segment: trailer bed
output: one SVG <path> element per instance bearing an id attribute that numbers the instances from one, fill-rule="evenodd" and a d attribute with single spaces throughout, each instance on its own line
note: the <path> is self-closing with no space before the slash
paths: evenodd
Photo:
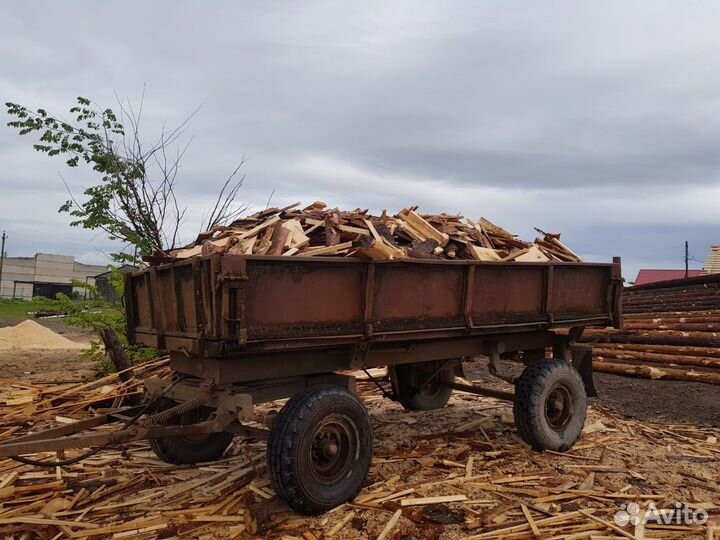
<path id="1" fill-rule="evenodd" d="M 126 304 L 131 341 L 196 357 L 216 357 L 233 353 L 330 347 L 361 342 L 401 342 L 581 326 L 619 326 L 621 318 L 620 294 L 622 288 L 619 259 L 611 264 L 581 263 L 541 263 L 419 260 L 365 261 L 355 258 L 288 257 L 213 255 L 148 268 L 130 275 L 126 281 Z"/>

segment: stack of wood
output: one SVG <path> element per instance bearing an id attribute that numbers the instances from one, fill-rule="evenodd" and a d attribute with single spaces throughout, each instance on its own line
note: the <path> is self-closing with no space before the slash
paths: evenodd
<path id="1" fill-rule="evenodd" d="M 453 394 L 450 407 L 437 411 L 410 413 L 379 395 L 373 382 L 359 382 L 358 390 L 370 412 L 376 437 L 375 455 L 368 483 L 354 500 L 316 518 L 296 515 L 274 494 L 265 469 L 265 443 L 237 437 L 222 460 L 183 467 L 158 461 L 145 440 L 107 449 L 79 463 L 60 468 L 34 468 L 8 459 L 0 461 L 0 528 L 3 538 L 74 539 L 208 539 L 257 538 L 299 540 L 336 539 L 349 540 L 416 538 L 480 539 L 575 538 L 681 538 L 692 540 L 705 538 L 709 527 L 697 525 L 634 524 L 620 529 L 612 518 L 623 503 L 634 501 L 644 508 L 651 502 L 671 512 L 675 501 L 686 501 L 692 508 L 717 513 L 716 464 L 720 454 L 716 430 L 692 425 L 651 424 L 618 418 L 598 407 L 591 408 L 582 439 L 568 454 L 535 453 L 514 434 L 512 404 L 478 396 Z M 89 416 L 90 412 L 78 410 L 82 403 L 100 396 L 118 400 L 127 390 L 118 378 L 108 378 L 93 387 L 31 386 L 19 381 L 3 381 L 0 441 L 12 436 L 8 431 L 19 426 L 21 433 L 37 422 L 37 413 L 58 423 Z M 281 404 L 262 404 L 267 414 Z M 30 458 L 57 459 L 45 452 Z M 151 367 L 154 372 L 166 370 L 162 362 Z M 80 452 L 66 451 L 66 459 Z M 99 390 L 113 385 L 114 391 Z"/>
<path id="2" fill-rule="evenodd" d="M 623 297 L 624 325 L 623 330 L 611 329 L 586 329 L 583 340 L 593 343 L 596 371 L 656 379 L 660 378 L 720 384 L 720 275 L 711 275 L 637 286 L 625 289 Z"/>
<path id="3" fill-rule="evenodd" d="M 408 207 L 392 217 L 385 211 L 379 216 L 372 216 L 365 210 L 342 211 L 328 208 L 320 201 L 299 209 L 300 203 L 283 208 L 271 208 L 238 220 L 227 226 L 220 226 L 200 234 L 194 244 L 167 254 L 170 258 L 183 259 L 215 253 L 280 256 L 332 256 L 387 260 L 410 258 L 433 259 L 468 259 L 484 261 L 546 262 L 550 261 L 581 262 L 581 258 L 560 241 L 560 235 L 537 230 L 542 235 L 533 242 L 520 241 L 515 235 L 481 217 L 477 222 L 459 215 L 439 214 L 420 214 L 417 207 Z"/>
<path id="4" fill-rule="evenodd" d="M 710 252 L 703 268 L 704 271 L 709 274 L 720 274 L 720 244 L 711 246 Z"/>

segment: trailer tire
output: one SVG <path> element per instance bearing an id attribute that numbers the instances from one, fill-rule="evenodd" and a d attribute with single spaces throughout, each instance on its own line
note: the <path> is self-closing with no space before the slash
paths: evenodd
<path id="1" fill-rule="evenodd" d="M 315 515 L 325 512 L 354 498 L 362 487 L 366 479 L 372 459 L 373 443 L 371 422 L 365 406 L 357 397 L 344 388 L 337 386 L 323 386 L 310 389 L 291 398 L 282 409 L 275 420 L 269 436 L 267 452 L 268 471 L 275 492 L 295 510 L 304 514 Z"/>
<path id="2" fill-rule="evenodd" d="M 521 438 L 536 450 L 540 451 L 549 450 L 563 452 L 572 447 L 581 434 L 586 419 L 587 397 L 581 375 L 567 361 L 555 359 L 551 361 L 541 360 L 525 369 L 516 383 L 514 406 L 514 418 L 516 427 Z"/>
<path id="3" fill-rule="evenodd" d="M 169 437 L 149 440 L 150 446 L 158 458 L 165 462 L 178 465 L 214 461 L 221 457 L 233 439 L 233 433 L 227 432 L 220 432 L 201 436 L 183 437 Z M 187 424 L 205 420 L 210 416 L 213 410 L 205 407 L 183 414 L 178 419 L 180 424 Z"/>
<path id="4" fill-rule="evenodd" d="M 441 364 L 437 362 L 422 362 L 418 363 L 400 364 L 395 366 L 395 374 L 397 378 L 398 400 L 406 410 L 417 411 L 433 410 L 442 408 L 447 404 L 453 389 L 442 384 L 454 382 L 454 372 L 450 369 L 445 369 L 438 372 L 429 383 L 425 384 L 425 377 L 432 375 Z"/>

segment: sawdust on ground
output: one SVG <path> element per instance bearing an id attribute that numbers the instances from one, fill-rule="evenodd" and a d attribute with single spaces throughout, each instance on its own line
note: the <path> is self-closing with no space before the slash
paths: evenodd
<path id="1" fill-rule="evenodd" d="M 154 540 L 173 538 L 228 539 L 232 538 L 376 540 L 395 514 L 401 511 L 386 540 L 526 539 L 611 538 L 614 514 L 625 504 L 637 501 L 643 508 L 651 502 L 667 510 L 680 501 L 695 509 L 707 509 L 713 526 L 718 526 L 720 458 L 717 429 L 699 424 L 644 423 L 620 418 L 598 404 L 592 405 L 581 441 L 567 454 L 535 453 L 515 435 L 511 404 L 483 397 L 455 392 L 446 409 L 412 413 L 381 397 L 370 382 L 358 382 L 359 392 L 370 412 L 375 436 L 375 455 L 367 484 L 355 500 L 314 519 L 297 515 L 274 496 L 265 468 L 264 443 L 237 437 L 221 461 L 193 466 L 168 465 L 157 460 L 145 440 L 107 449 L 79 464 L 56 470 L 43 470 L 0 459 L 0 483 L 13 490 L 0 497 L 1 533 L 15 536 L 29 531 L 43 539 L 61 536 L 64 527 L 75 537 L 121 537 Z M 81 404 L 107 400 L 113 394 L 78 386 L 42 386 L 9 381 L 1 386 L 3 441 L 26 431 L 31 416 L 36 428 L 58 417 L 80 419 L 88 416 Z M 702 540 L 710 526 L 671 525 L 648 528 L 647 538 Z M 269 526 L 253 537 L 245 535 L 244 509 L 277 502 Z M 453 496 L 454 502 L 404 507 L 402 500 L 430 496 Z M 627 537 L 641 538 L 645 531 L 629 525 L 623 531 Z M 281 407 L 280 402 L 259 405 L 262 413 Z M 534 535 L 525 511 L 539 529 L 540 535 Z M 469 378 L 489 382 L 468 368 Z M 581 512 L 593 512 L 599 523 Z"/>
<path id="2" fill-rule="evenodd" d="M 10 327 L 0 328 L 0 350 L 17 349 L 23 350 L 28 349 L 69 350 L 83 349 L 87 348 L 89 344 L 75 342 L 64 337 L 43 326 L 32 320 L 25 320 L 17 325 Z"/>

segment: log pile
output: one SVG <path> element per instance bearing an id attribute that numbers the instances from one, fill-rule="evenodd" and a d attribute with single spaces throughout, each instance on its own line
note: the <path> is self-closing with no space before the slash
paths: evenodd
<path id="1" fill-rule="evenodd" d="M 653 283 L 627 288 L 624 292 L 624 313 L 629 314 L 659 313 L 670 312 L 699 312 L 720 309 L 720 275 L 705 275 L 691 278 Z"/>
<path id="2" fill-rule="evenodd" d="M 312 257 L 316 256 L 359 257 L 369 259 L 389 260 L 409 258 L 436 259 L 470 259 L 484 261 L 545 262 L 549 261 L 582 262 L 581 258 L 560 241 L 560 235 L 537 230 L 540 235 L 533 243 L 519 240 L 516 236 L 482 217 L 477 221 L 458 215 L 440 214 L 436 215 L 420 214 L 417 207 L 409 207 L 390 217 L 384 210 L 381 216 L 372 216 L 365 210 L 344 211 L 327 208 L 324 202 L 316 202 L 304 208 L 299 208 L 300 202 L 284 208 L 271 208 L 237 220 L 227 226 L 220 226 L 200 234 L 193 244 L 150 260 L 161 263 L 169 259 L 184 259 L 214 253 Z"/>
<path id="3" fill-rule="evenodd" d="M 427 412 L 408 412 L 380 396 L 371 382 L 358 382 L 359 392 L 370 412 L 376 439 L 375 455 L 368 483 L 355 500 L 314 519 L 292 513 L 274 494 L 265 472 L 264 443 L 236 438 L 223 459 L 196 466 L 172 466 L 158 461 L 145 441 L 108 449 L 82 462 L 59 469 L 42 469 L 0 459 L 0 530 L 3 538 L 54 539 L 212 539 L 249 538 L 309 540 L 490 539 L 682 538 L 692 540 L 706 538 L 709 526 L 669 524 L 631 525 L 618 530 L 612 518 L 623 503 L 638 502 L 642 508 L 653 502 L 661 509 L 674 509 L 675 500 L 716 515 L 719 448 L 715 430 L 691 425 L 662 425 L 621 419 L 598 407 L 591 408 L 582 440 L 567 454 L 532 452 L 514 433 L 511 404 L 477 396 L 454 393 L 449 408 Z M 60 423 L 88 416 L 80 404 L 100 398 L 117 399 L 129 389 L 115 377 L 93 386 L 33 386 L 17 381 L 3 380 L 0 397 L 3 401 L 0 441 L 23 431 L 40 418 Z M 168 369 L 161 362 L 151 367 L 155 373 Z M 56 456 L 45 453 L 34 458 Z"/>
<path id="4" fill-rule="evenodd" d="M 609 329 L 587 329 L 583 339 L 593 344 L 596 371 L 656 379 L 660 378 L 720 384 L 720 274 L 637 286 L 626 289 L 623 296 L 624 326 L 623 330 Z"/>

